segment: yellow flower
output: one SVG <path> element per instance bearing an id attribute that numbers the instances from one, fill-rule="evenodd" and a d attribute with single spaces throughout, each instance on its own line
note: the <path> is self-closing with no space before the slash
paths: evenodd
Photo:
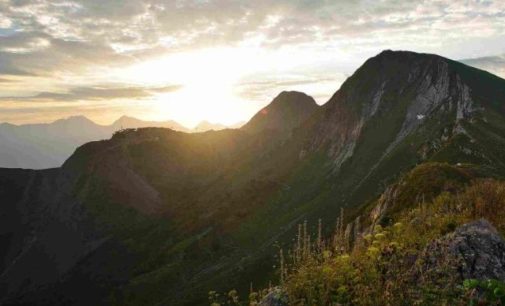
<path id="1" fill-rule="evenodd" d="M 374 256 L 378 254 L 380 252 L 378 248 L 374 247 L 369 247 L 367 251 L 368 254 Z"/>
<path id="2" fill-rule="evenodd" d="M 323 266 L 322 272 L 325 274 L 331 274 L 333 271 L 330 267 L 326 266 L 324 268 Z"/>
<path id="3" fill-rule="evenodd" d="M 380 240 L 386 237 L 385 236 L 385 235 L 381 233 L 379 233 L 375 235 L 375 238 Z"/>
<path id="4" fill-rule="evenodd" d="M 347 292 L 347 287 L 345 286 L 340 286 L 337 290 L 337 291 L 339 294 L 343 294 Z"/>
<path id="5" fill-rule="evenodd" d="M 398 248 L 399 247 L 399 243 L 395 241 L 393 241 L 388 244 L 392 247 L 394 247 Z"/>

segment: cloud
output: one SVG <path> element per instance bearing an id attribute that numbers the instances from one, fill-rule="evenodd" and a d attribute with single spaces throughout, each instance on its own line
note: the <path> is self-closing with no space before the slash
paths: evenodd
<path id="1" fill-rule="evenodd" d="M 326 102 L 326 99 L 335 91 L 345 78 L 343 74 L 334 74 L 334 76 L 330 77 L 326 74 L 313 74 L 285 75 L 279 75 L 275 77 L 269 76 L 271 77 L 264 76 L 261 80 L 251 79 L 244 80 L 235 87 L 238 95 L 250 101 L 269 101 L 279 93 L 284 90 L 297 90 L 306 92 L 310 94 L 321 102 Z"/>
<path id="2" fill-rule="evenodd" d="M 113 99 L 141 99 L 150 97 L 157 93 L 164 93 L 178 91 L 182 87 L 179 85 L 168 85 L 161 87 L 107 87 L 103 86 L 77 87 L 72 88 L 65 92 L 41 92 L 35 95 L 29 96 L 14 96 L 0 97 L 0 101 L 45 102 L 61 102 L 84 101 L 115 100 Z"/>
<path id="3" fill-rule="evenodd" d="M 84 41 L 70 41 L 52 38 L 38 33 L 32 33 L 23 37 L 12 36 L 4 37 L 0 37 L 0 74 L 7 75 L 54 76 L 63 72 L 77 74 L 99 68 L 112 67 L 126 64 L 131 62 L 131 58 L 125 55 L 117 54 L 110 46 L 95 44 Z"/>
<path id="4" fill-rule="evenodd" d="M 245 81 L 237 86 L 236 90 L 240 96 L 256 102 L 267 100 L 281 90 L 294 88 L 311 90 L 314 96 L 331 95 L 342 81 L 342 75 L 350 73 L 367 58 L 385 49 L 407 49 L 415 51 L 435 53 L 454 58 L 470 58 L 504 53 L 505 29 L 505 0 L 436 0 L 414 1 L 392 0 L 254 0 L 0 0 L 0 79 L 8 80 L 15 77 L 17 84 L 9 84 L 8 98 L 17 101 L 58 101 L 113 100 L 121 98 L 143 99 L 160 92 L 141 85 L 109 87 L 85 85 L 107 81 L 99 78 L 108 72 L 149 60 L 189 51 L 195 51 L 209 47 L 256 48 L 274 53 L 284 53 L 283 60 L 297 72 L 294 78 L 285 71 L 287 77 L 275 78 L 262 71 L 251 78 L 257 82 Z M 488 59 L 487 64 L 482 60 L 471 64 L 504 76 L 504 70 Z M 177 82 L 178 72 L 166 66 L 167 76 L 156 70 L 152 73 L 162 76 L 162 81 Z M 292 50 L 301 51 L 305 54 L 303 66 L 292 57 Z M 4 90 L 8 82 L 0 81 Z M 311 63 L 316 67 L 310 70 Z M 119 80 L 126 83 L 131 80 Z"/>
<path id="5" fill-rule="evenodd" d="M 0 79 L 0 83 L 15 83 L 16 81 L 11 79 L 1 78 Z"/>
<path id="6" fill-rule="evenodd" d="M 54 70 L 77 70 L 81 67 L 120 64 L 155 54 L 220 45 L 240 44 L 251 40 L 272 48 L 290 44 L 314 43 L 341 48 L 377 47 L 378 42 L 386 48 L 396 48 L 391 44 L 414 43 L 421 47 L 430 48 L 438 46 L 442 39 L 448 44 L 479 37 L 485 37 L 504 34 L 505 3 L 501 1 L 476 1 L 448 0 L 416 2 L 392 0 L 381 1 L 271 0 L 246 1 L 210 0 L 206 1 L 194 0 L 163 1 L 159 0 L 79 0 L 71 1 L 27 0 L 21 1 L 7 0 L 0 3 L 0 19 L 7 20 L 0 24 L 16 30 L 8 36 L 0 37 L 0 61 L 9 63 L 11 69 L 2 73 L 15 73 L 15 68 L 22 72 L 50 74 Z M 34 58 L 43 59 L 41 64 L 19 53 L 29 54 Z"/>
<path id="7" fill-rule="evenodd" d="M 505 54 L 501 55 L 476 58 L 466 59 L 460 60 L 462 63 L 484 70 L 488 71 L 505 79 Z"/>

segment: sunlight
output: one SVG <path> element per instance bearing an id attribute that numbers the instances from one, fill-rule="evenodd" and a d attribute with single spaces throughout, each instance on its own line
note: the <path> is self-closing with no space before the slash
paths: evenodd
<path id="1" fill-rule="evenodd" d="M 255 50 L 250 48 L 214 48 L 204 50 L 184 52 L 167 55 L 156 59 L 140 63 L 116 72 L 115 76 L 127 82 L 152 86 L 163 86 L 169 84 L 179 84 L 183 87 L 178 91 L 156 95 L 153 118 L 175 118 L 182 123 L 190 126 L 195 125 L 202 120 L 207 120 L 231 125 L 241 119 L 246 119 L 254 113 L 255 107 L 245 105 L 249 102 L 234 94 L 234 86 L 243 77 L 257 67 L 260 57 L 255 56 Z"/>
<path id="2" fill-rule="evenodd" d="M 313 53 L 310 49 L 285 48 L 273 49 L 264 49 L 253 42 L 242 46 L 203 49 L 173 53 L 168 54 L 111 72 L 109 77 L 124 82 L 149 87 L 173 85 L 182 85 L 179 91 L 155 94 L 152 98 L 150 119 L 157 120 L 175 119 L 184 125 L 193 126 L 204 120 L 228 125 L 247 120 L 260 108 L 270 101 L 281 90 L 299 90 L 314 89 L 304 85 L 286 85 L 285 88 L 277 87 L 275 91 L 259 101 L 252 101 L 250 97 L 242 96 L 238 88 L 245 79 L 253 83 L 261 76 L 266 79 L 271 76 L 274 84 L 276 80 L 289 80 L 292 75 L 288 72 L 296 67 L 304 67 Z"/>

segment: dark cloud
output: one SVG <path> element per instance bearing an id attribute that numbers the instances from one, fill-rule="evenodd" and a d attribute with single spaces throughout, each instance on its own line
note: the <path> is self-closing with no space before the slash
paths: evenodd
<path id="1" fill-rule="evenodd" d="M 176 91 L 180 89 L 181 85 L 169 85 L 161 87 L 106 87 L 102 86 L 84 87 L 78 87 L 72 88 L 67 91 L 62 93 L 58 92 L 41 92 L 35 95 L 29 96 L 20 96 L 0 97 L 0 101 L 11 101 L 34 102 L 38 101 L 59 102 L 86 101 L 125 99 L 140 99 L 150 97 L 157 93 L 164 93 Z"/>

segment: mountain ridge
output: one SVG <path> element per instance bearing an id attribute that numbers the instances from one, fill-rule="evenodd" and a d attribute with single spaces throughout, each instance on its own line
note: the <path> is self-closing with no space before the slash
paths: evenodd
<path id="1" fill-rule="evenodd" d="M 332 226 L 340 209 L 357 210 L 380 195 L 387 186 L 419 163 L 436 160 L 452 163 L 472 163 L 504 173 L 505 126 L 500 104 L 489 99 L 488 91 L 500 98 L 505 81 L 440 57 L 408 52 L 386 51 L 364 63 L 322 107 L 309 107 L 300 120 L 288 120 L 283 128 L 265 129 L 253 134 L 246 129 L 213 131 L 201 134 L 188 134 L 160 128 L 119 131 L 109 140 L 92 142 L 80 147 L 62 167 L 51 172 L 39 172 L 31 179 L 28 172 L 0 170 L 0 179 L 15 187 L 0 189 L 11 204 L 30 208 L 38 202 L 45 204 L 55 220 L 68 218 L 63 208 L 70 202 L 75 209 L 74 228 L 80 228 L 95 244 L 109 236 L 108 245 L 86 254 L 87 263 L 81 262 L 56 275 L 55 289 L 46 292 L 50 301 L 62 294 L 71 299 L 83 298 L 82 294 L 60 290 L 81 282 L 92 284 L 94 278 L 107 276 L 106 293 L 97 289 L 95 304 L 113 299 L 120 303 L 142 305 L 166 303 L 189 305 L 205 303 L 207 290 L 233 285 L 246 291 L 251 281 L 264 285 L 271 274 L 275 241 L 288 246 L 300 220 L 314 221 L 320 218 Z M 99 262 L 112 263 L 121 259 L 113 250 L 120 250 L 130 258 L 122 267 L 123 274 L 116 271 L 101 272 Z M 19 252 L 31 246 L 22 244 L 8 246 L 10 254 Z M 35 233 L 47 233 L 43 222 L 35 228 Z M 51 247 L 54 253 L 66 260 L 68 255 Z M 33 179 L 43 182 L 38 189 L 28 182 Z M 16 298 L 16 288 L 10 288 L 8 296 Z M 89 245 L 88 239 L 78 238 L 82 245 Z M 109 288 L 122 288 L 112 295 Z M 4 277 L 0 283 L 8 283 L 9 279 Z M 20 194 L 29 195 L 28 199 L 20 198 Z"/>
<path id="2" fill-rule="evenodd" d="M 122 116 L 108 125 L 97 124 L 85 116 L 80 115 L 59 119 L 50 123 L 16 125 L 8 123 L 0 123 L 0 141 L 4 144 L 0 149 L 0 167 L 41 169 L 59 167 L 73 152 L 79 146 L 87 142 L 109 138 L 117 131 L 130 128 L 161 127 L 189 133 L 198 132 L 204 132 L 211 129 L 220 129 L 227 128 L 223 125 L 215 125 L 207 124 L 196 129 L 189 129 L 172 120 L 164 121 L 146 121 L 127 116 Z"/>

